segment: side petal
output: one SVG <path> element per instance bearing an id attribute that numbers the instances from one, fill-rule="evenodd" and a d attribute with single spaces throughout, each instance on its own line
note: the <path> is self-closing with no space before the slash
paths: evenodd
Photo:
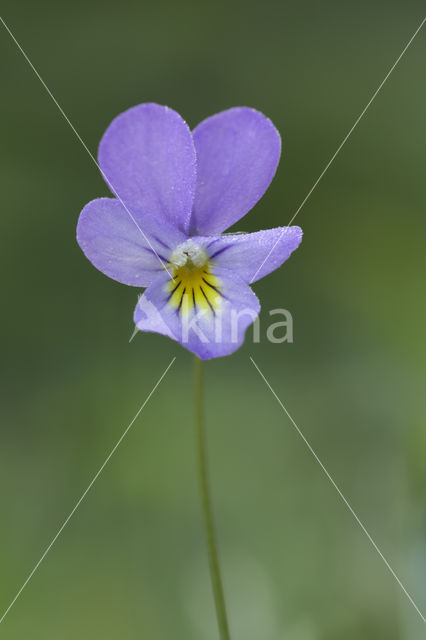
<path id="1" fill-rule="evenodd" d="M 99 198 L 88 203 L 81 212 L 77 227 L 77 241 L 87 258 L 103 273 L 113 279 L 127 285 L 145 287 L 149 285 L 159 273 L 164 271 L 172 251 L 180 243 L 186 239 L 185 235 L 173 227 L 146 214 L 129 214 L 120 201 L 112 198 Z"/>
<path id="2" fill-rule="evenodd" d="M 165 273 L 159 275 L 141 297 L 135 310 L 134 319 L 136 325 L 140 330 L 155 331 L 171 337 L 203 360 L 228 355 L 235 351 L 242 345 L 247 327 L 254 322 L 260 310 L 260 305 L 256 296 L 247 284 L 235 274 L 225 269 L 215 267 L 209 280 L 214 279 L 215 284 L 210 290 L 206 284 L 205 291 L 207 303 L 203 304 L 201 296 L 190 291 L 183 291 L 178 306 L 173 300 L 170 277 Z"/>
<path id="3" fill-rule="evenodd" d="M 301 228 L 297 226 L 281 227 L 251 233 L 231 234 L 220 236 L 215 238 L 207 237 L 193 237 L 194 241 L 205 249 L 210 260 L 219 267 L 229 269 L 235 272 L 246 282 L 250 284 L 262 278 L 281 266 L 301 243 L 303 233 Z"/>
<path id="4" fill-rule="evenodd" d="M 197 155 L 197 184 L 191 224 L 191 232 L 206 235 L 221 233 L 246 214 L 264 194 L 274 175 L 280 158 L 281 146 L 280 135 L 270 120 L 258 111 L 244 107 L 237 107 L 217 114 L 201 122 L 192 133 Z"/>
<path id="5" fill-rule="evenodd" d="M 167 107 L 150 103 L 145 103 L 129 109 L 114 119 L 107 129 L 100 143 L 98 154 L 99 165 L 109 187 L 131 210 L 140 210 L 170 223 L 183 231 L 187 231 L 194 197 L 196 178 L 196 156 L 191 133 L 187 125 L 177 112 Z"/>

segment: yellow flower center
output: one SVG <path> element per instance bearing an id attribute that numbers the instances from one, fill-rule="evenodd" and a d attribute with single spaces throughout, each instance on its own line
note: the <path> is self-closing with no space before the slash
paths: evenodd
<path id="1" fill-rule="evenodd" d="M 174 251 L 171 257 L 171 269 L 172 277 L 165 286 L 168 296 L 167 302 L 179 313 L 187 313 L 191 311 L 200 312 L 209 312 L 215 315 L 221 303 L 222 297 L 220 280 L 211 271 L 212 264 L 205 251 L 191 240 L 187 240 Z"/>

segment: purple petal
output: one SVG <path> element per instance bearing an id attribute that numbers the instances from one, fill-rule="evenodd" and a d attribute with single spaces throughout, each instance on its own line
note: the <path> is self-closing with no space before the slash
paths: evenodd
<path id="1" fill-rule="evenodd" d="M 230 234 L 215 238 L 207 237 L 194 237 L 193 241 L 205 248 L 210 260 L 219 266 L 236 272 L 245 282 L 252 283 L 264 277 L 282 265 L 299 245 L 302 239 L 302 229 L 296 225 L 289 227 L 280 227 L 247 234 Z"/>
<path id="2" fill-rule="evenodd" d="M 117 199 L 109 198 L 99 198 L 87 204 L 81 212 L 77 228 L 77 240 L 86 257 L 102 272 L 111 278 L 127 285 L 146 287 L 165 269 L 171 253 L 176 246 L 185 240 L 184 234 L 168 224 L 145 214 L 130 214 Z"/>
<path id="3" fill-rule="evenodd" d="M 185 232 L 188 226 L 194 197 L 196 178 L 196 158 L 191 132 L 179 114 L 170 108 L 150 103 L 145 103 L 129 109 L 114 119 L 104 134 L 99 147 L 98 157 L 100 166 L 109 187 L 133 212 L 139 210 L 166 221 Z"/>
<path id="4" fill-rule="evenodd" d="M 197 185 L 191 223 L 191 231 L 201 235 L 218 234 L 228 228 L 248 212 L 262 196 L 273 178 L 280 158 L 281 144 L 280 135 L 270 120 L 258 111 L 244 107 L 237 107 L 217 114 L 201 122 L 193 131 L 193 135 L 197 156 Z"/>
<path id="5" fill-rule="evenodd" d="M 226 269 L 214 267 L 214 275 L 217 280 L 219 293 L 215 294 L 213 288 L 206 292 L 213 302 L 213 306 L 197 307 L 192 305 L 192 295 L 189 291 L 179 307 L 170 303 L 170 279 L 167 273 L 160 274 L 141 297 L 135 310 L 134 319 L 136 326 L 143 331 L 155 331 L 171 337 L 203 360 L 227 355 L 237 350 L 243 342 L 247 327 L 254 321 L 260 310 L 259 301 L 248 285 L 236 275 Z"/>
<path id="6" fill-rule="evenodd" d="M 174 340 L 173 334 L 163 319 L 161 314 L 150 300 L 144 294 L 140 296 L 134 315 L 134 320 L 137 328 L 145 332 L 152 332 L 162 334 Z"/>

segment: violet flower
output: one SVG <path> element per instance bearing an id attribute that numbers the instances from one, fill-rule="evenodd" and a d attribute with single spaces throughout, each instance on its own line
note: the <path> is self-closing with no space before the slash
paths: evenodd
<path id="1" fill-rule="evenodd" d="M 101 140 L 98 157 L 102 175 L 116 198 L 97 198 L 86 205 L 80 215 L 77 231 L 78 243 L 89 260 L 106 275 L 124 284 L 146 289 L 135 308 L 134 321 L 139 330 L 161 333 L 179 342 L 203 360 L 230 354 L 241 346 L 247 328 L 260 312 L 259 300 L 248 285 L 278 268 L 300 244 L 303 232 L 297 226 L 277 228 L 245 234 L 220 235 L 249 211 L 263 195 L 275 174 L 281 151 L 280 135 L 270 120 L 254 109 L 243 107 L 232 108 L 206 119 L 191 132 L 179 114 L 167 107 L 149 103 L 131 108 L 114 119 Z"/>

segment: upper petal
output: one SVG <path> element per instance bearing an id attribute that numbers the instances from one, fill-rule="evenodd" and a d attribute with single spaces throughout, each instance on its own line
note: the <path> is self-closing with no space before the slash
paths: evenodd
<path id="1" fill-rule="evenodd" d="M 88 203 L 81 212 L 77 227 L 77 240 L 86 257 L 102 272 L 115 280 L 128 285 L 144 287 L 148 286 L 158 274 L 164 271 L 172 251 L 180 243 L 185 240 L 185 235 L 170 225 L 146 214 L 136 213 L 130 214 L 119 200 L 111 198 L 99 198 Z"/>
<path id="2" fill-rule="evenodd" d="M 249 211 L 263 195 L 274 175 L 280 158 L 281 146 L 280 135 L 270 120 L 261 113 L 253 109 L 245 107 L 237 107 L 219 113 L 201 122 L 192 133 L 197 155 L 197 183 L 191 223 L 191 232 L 203 235 L 220 233 L 232 225 Z"/>
<path id="3" fill-rule="evenodd" d="M 204 247 L 210 259 L 220 267 L 231 269 L 235 272 L 247 283 L 252 283 L 264 277 L 282 265 L 301 242 L 303 233 L 301 228 L 297 226 L 281 227 L 251 233 L 229 234 L 214 238 L 208 237 L 194 237 L 193 241 Z"/>
<path id="4" fill-rule="evenodd" d="M 214 272 L 217 286 L 216 293 L 211 288 L 211 293 L 206 289 L 205 294 L 213 303 L 212 308 L 209 303 L 202 307 L 200 303 L 200 297 L 194 296 L 193 291 L 182 291 L 182 299 L 179 306 L 171 303 L 170 288 L 170 279 L 167 273 L 160 274 L 141 297 L 135 310 L 134 319 L 136 326 L 143 331 L 155 331 L 169 336 L 202 359 L 208 359 L 228 355 L 238 349 L 243 342 L 247 327 L 254 321 L 260 310 L 260 305 L 256 296 L 250 288 L 239 276 L 228 270 L 215 267 Z"/>
<path id="5" fill-rule="evenodd" d="M 117 116 L 108 127 L 100 143 L 98 154 L 99 165 L 109 187 L 131 210 L 140 210 L 172 224 L 181 230 L 187 231 L 194 197 L 196 178 L 196 156 L 191 133 L 187 125 L 177 112 L 167 107 L 151 103 L 146 103 L 134 107 Z"/>

